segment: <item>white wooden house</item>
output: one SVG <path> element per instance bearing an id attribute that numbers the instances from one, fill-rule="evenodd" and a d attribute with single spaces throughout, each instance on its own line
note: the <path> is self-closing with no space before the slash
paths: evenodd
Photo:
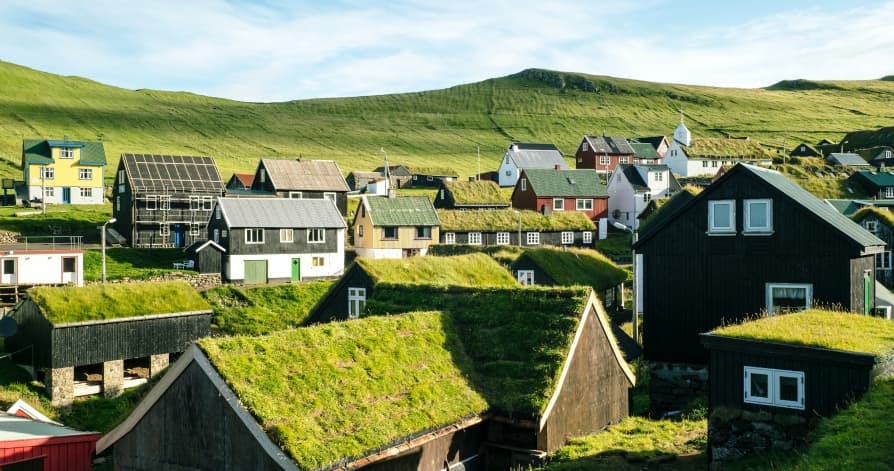
<path id="1" fill-rule="evenodd" d="M 83 286 L 83 254 L 80 237 L 67 237 L 61 238 L 48 237 L 42 238 L 23 239 L 20 243 L 0 245 L 0 285 L 40 285 L 73 284 L 77 286 Z"/>
<path id="2" fill-rule="evenodd" d="M 652 199 L 661 199 L 669 197 L 680 190 L 680 185 L 669 168 L 665 165 L 621 165 L 618 171 L 614 172 L 609 181 L 607 191 L 609 196 L 608 203 L 608 217 L 611 222 L 617 222 L 637 229 L 640 221 L 638 217 Z"/>
<path id="3" fill-rule="evenodd" d="M 512 142 L 503 157 L 497 172 L 497 180 L 500 187 L 515 187 L 522 170 L 531 168 L 538 169 L 569 169 L 562 153 L 554 144 L 543 144 Z"/>
<path id="4" fill-rule="evenodd" d="M 672 140 L 661 162 L 669 167 L 673 173 L 686 177 L 706 175 L 715 175 L 721 167 L 742 163 L 764 166 L 769 166 L 772 162 L 772 155 L 757 142 L 746 138 L 703 138 L 693 139 L 690 132 L 683 122 L 681 117 L 681 122 L 674 131 Z"/>

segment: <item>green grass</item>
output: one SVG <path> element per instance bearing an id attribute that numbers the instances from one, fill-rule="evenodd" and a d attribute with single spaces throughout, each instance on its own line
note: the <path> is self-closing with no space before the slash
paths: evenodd
<path id="1" fill-rule="evenodd" d="M 851 217 L 855 222 L 859 223 L 868 216 L 872 216 L 885 222 L 891 227 L 894 227 L 894 213 L 886 209 L 883 209 L 871 206 L 867 206 L 856 211 Z"/>
<path id="2" fill-rule="evenodd" d="M 441 231 L 468 231 L 472 230 L 485 231 L 519 231 L 519 216 L 521 220 L 521 230 L 525 231 L 570 230 L 595 230 L 595 225 L 585 214 L 573 211 L 565 212 L 553 212 L 550 216 L 546 216 L 537 211 L 525 210 L 517 211 L 510 208 L 478 211 L 448 210 L 438 210 L 438 216 L 441 221 Z"/>
<path id="3" fill-rule="evenodd" d="M 222 333 L 233 335 L 261 335 L 300 326 L 314 306 L 332 285 L 333 281 L 315 281 L 309 282 L 268 287 L 244 288 L 228 285 L 205 290 L 202 295 L 211 305 L 213 309 L 212 325 Z"/>
<path id="4" fill-rule="evenodd" d="M 29 209 L 18 206 L 8 206 L 0 207 L 0 229 L 21 234 L 27 236 L 76 235 L 82 236 L 91 241 L 98 241 L 100 237 L 100 231 L 97 227 L 110 219 L 112 211 L 111 205 L 48 205 L 45 217 L 41 214 L 39 209 Z M 36 213 L 29 216 L 16 216 L 15 213 Z"/>
<path id="5" fill-rule="evenodd" d="M 713 158 L 736 157 L 744 155 L 756 157 L 770 159 L 773 154 L 755 142 L 750 140 L 718 138 L 693 138 L 692 145 L 685 150 L 687 155 L 695 157 Z"/>
<path id="6" fill-rule="evenodd" d="M 591 286 L 599 293 L 604 290 L 616 286 L 627 279 L 627 272 L 616 265 L 606 257 L 597 251 L 588 249 L 572 249 L 560 250 L 542 248 L 526 250 L 527 255 L 532 259 L 552 278 L 560 285 L 584 285 Z"/>
<path id="7" fill-rule="evenodd" d="M 509 200 L 501 190 L 497 183 L 493 181 L 480 180 L 482 181 L 460 181 L 446 182 L 444 187 L 452 194 L 455 204 L 465 205 L 484 204 L 509 204 Z"/>
<path id="8" fill-rule="evenodd" d="M 602 240 L 597 240 L 594 245 L 596 250 L 617 263 L 630 263 L 632 255 L 631 236 L 630 232 L 624 232 L 610 229 L 607 234 L 607 238 Z"/>
<path id="9" fill-rule="evenodd" d="M 205 310 L 211 310 L 210 305 L 190 286 L 183 282 L 144 282 L 120 284 L 100 284 L 81 287 L 36 287 L 28 290 L 29 296 L 40 308 L 49 321 L 54 324 L 132 317 L 137 316 Z"/>
<path id="10" fill-rule="evenodd" d="M 489 406 L 482 395 L 475 391 L 467 376 L 471 367 L 450 317 L 435 313 L 417 313 L 400 316 L 370 318 L 284 331 L 261 337 L 230 337 L 200 340 L 199 344 L 246 407 L 256 416 L 268 435 L 294 458 L 302 469 L 316 469 L 350 457 L 359 457 L 369 450 L 421 431 L 448 424 L 486 410 Z"/>
<path id="11" fill-rule="evenodd" d="M 201 96 L 189 93 L 114 88 L 87 79 L 49 74 L 0 61 L 0 175 L 21 177 L 19 165 L 23 137 L 103 139 L 110 169 L 114 169 L 122 152 L 212 155 L 223 174 L 254 171 L 259 157 L 295 157 L 335 159 L 344 171 L 372 169 L 381 165 L 380 147 L 384 147 L 392 161 L 414 166 L 451 167 L 465 177 L 476 173 L 478 145 L 481 151 L 482 170 L 495 170 L 509 141 L 551 142 L 570 154 L 583 135 L 602 128 L 611 135 L 669 135 L 679 120 L 677 109 L 683 105 L 692 137 L 748 136 L 766 145 L 782 148 L 783 142 L 815 142 L 824 137 L 837 142 L 848 131 L 890 125 L 890 103 L 894 90 L 894 82 L 876 80 L 824 82 L 835 86 L 798 90 L 738 89 L 653 83 L 600 76 L 532 70 L 510 76 L 433 91 L 362 97 L 303 100 L 280 103 L 246 103 Z"/>
<path id="12" fill-rule="evenodd" d="M 125 278 L 139 280 L 174 272 L 183 272 L 172 268 L 174 262 L 181 262 L 186 258 L 183 250 L 178 248 L 164 249 L 106 248 L 107 280 L 115 280 Z M 84 252 L 84 280 L 89 281 L 101 281 L 101 249 L 91 249 Z"/>
<path id="13" fill-rule="evenodd" d="M 881 318 L 846 312 L 823 311 L 814 309 L 790 314 L 765 317 L 716 329 L 711 332 L 719 336 L 792 344 L 880 355 L 890 352 L 894 347 L 894 323 Z"/>
<path id="14" fill-rule="evenodd" d="M 779 171 L 792 181 L 819 198 L 861 199 L 868 196 L 861 185 L 855 185 L 842 176 L 842 169 L 820 163 L 818 159 L 801 159 L 802 164 L 774 164 L 771 168 Z M 823 178 L 817 175 L 822 172 Z"/>
<path id="15" fill-rule="evenodd" d="M 381 283 L 411 285 L 424 284 L 428 285 L 482 287 L 493 286 L 514 287 L 519 285 L 506 269 L 484 254 L 477 253 L 450 257 L 425 256 L 400 259 L 377 259 L 359 258 L 354 262 L 361 265 L 377 284 Z"/>

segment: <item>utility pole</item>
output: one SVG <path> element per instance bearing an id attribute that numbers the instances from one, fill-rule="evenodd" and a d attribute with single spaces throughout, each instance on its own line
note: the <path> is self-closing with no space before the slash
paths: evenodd
<path id="1" fill-rule="evenodd" d="M 477 147 L 477 168 L 476 181 L 480 181 L 480 173 L 481 175 L 480 166 L 480 144 L 478 144 Z"/>

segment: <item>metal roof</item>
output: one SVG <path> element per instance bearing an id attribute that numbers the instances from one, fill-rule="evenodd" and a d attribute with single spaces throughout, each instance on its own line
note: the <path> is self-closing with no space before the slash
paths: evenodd
<path id="1" fill-rule="evenodd" d="M 557 164 L 562 169 L 568 169 L 568 166 L 564 159 L 562 152 L 554 144 L 542 144 L 513 142 L 509 147 L 505 155 L 509 157 L 518 168 L 526 169 L 531 168 L 540 168 L 553 169 Z"/>
<path id="2" fill-rule="evenodd" d="M 81 148 L 81 155 L 79 161 L 79 165 L 91 165 L 102 166 L 107 164 L 103 142 L 77 141 L 43 140 L 35 139 L 25 139 L 23 142 L 23 164 L 48 165 L 54 163 L 51 149 L 54 147 L 77 148 Z"/>
<path id="3" fill-rule="evenodd" d="M 262 159 L 261 161 L 274 188 L 279 191 L 287 190 L 304 191 L 326 191 L 345 192 L 350 191 L 342 173 L 336 163 L 330 160 L 266 159 Z"/>
<path id="4" fill-rule="evenodd" d="M 430 199 L 425 196 L 400 196 L 394 197 L 368 196 L 363 198 L 362 204 L 366 205 L 373 225 L 380 226 L 440 226 L 440 221 Z"/>
<path id="5" fill-rule="evenodd" d="M 847 166 L 869 166 L 870 164 L 858 154 L 854 153 L 830 153 L 826 160 L 836 164 Z"/>
<path id="6" fill-rule="evenodd" d="M 589 144 L 593 151 L 599 154 L 635 154 L 634 148 L 629 143 L 626 138 L 619 136 L 584 136 L 584 138 Z"/>
<path id="7" fill-rule="evenodd" d="M 525 169 L 524 173 L 533 192 L 539 197 L 608 197 L 606 188 L 595 169 L 571 169 L 567 170 L 545 169 Z"/>
<path id="8" fill-rule="evenodd" d="M 152 191 L 214 193 L 224 194 L 224 187 L 218 169 L 212 157 L 133 154 L 121 154 L 121 161 L 125 168 L 127 176 L 134 191 Z"/>
<path id="9" fill-rule="evenodd" d="M 12 415 L 0 414 L 0 441 L 29 440 L 38 438 L 89 435 L 96 435 L 97 440 L 101 435 L 94 432 L 85 432 L 50 423 L 42 422 Z"/>
<path id="10" fill-rule="evenodd" d="M 860 170 L 857 170 L 850 178 L 862 178 L 877 188 L 888 187 L 894 186 L 894 172 L 890 171 Z"/>
<path id="11" fill-rule="evenodd" d="M 345 228 L 346 224 L 334 203 L 326 198 L 316 199 L 256 198 L 219 198 L 218 205 L 229 228 L 246 227 L 283 228 Z"/>

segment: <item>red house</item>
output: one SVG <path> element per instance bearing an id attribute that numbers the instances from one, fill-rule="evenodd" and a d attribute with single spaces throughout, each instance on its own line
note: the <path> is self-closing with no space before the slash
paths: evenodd
<path id="1" fill-rule="evenodd" d="M 592 169 L 523 169 L 512 195 L 511 200 L 513 208 L 535 210 L 547 214 L 564 211 L 573 211 L 585 213 L 594 222 L 607 217 L 608 211 L 608 193 L 597 172 Z"/>
<path id="2" fill-rule="evenodd" d="M 95 448 L 101 434 L 93 432 L 80 432 L 54 423 L 42 422 L 19 416 L 0 413 L 0 469 L 55 471 L 59 470 L 72 471 L 90 471 Z"/>
<path id="3" fill-rule="evenodd" d="M 576 169 L 593 169 L 602 174 L 614 171 L 619 164 L 632 164 L 635 151 L 625 137 L 588 136 L 584 136 L 575 154 Z"/>

